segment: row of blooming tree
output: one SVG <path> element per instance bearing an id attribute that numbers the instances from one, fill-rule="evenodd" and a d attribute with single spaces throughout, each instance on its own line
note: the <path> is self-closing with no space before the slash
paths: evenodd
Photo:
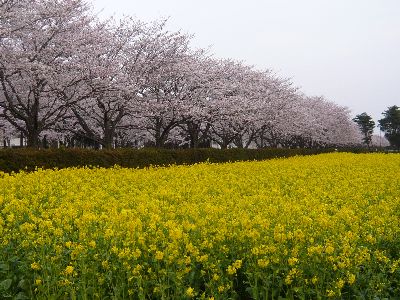
<path id="1" fill-rule="evenodd" d="M 121 147 L 150 145 L 158 147 L 176 146 L 196 148 L 217 145 L 222 148 L 232 147 L 320 147 L 358 144 L 361 140 L 360 132 L 350 117 L 349 110 L 326 100 L 322 97 L 310 97 L 304 94 L 287 79 L 281 78 L 269 70 L 258 70 L 241 62 L 228 59 L 216 59 L 204 50 L 190 48 L 191 36 L 178 32 L 171 32 L 165 29 L 165 22 L 144 23 L 130 18 L 102 21 L 96 18 L 87 3 L 80 0 L 0 0 L 0 124 L 5 136 L 23 135 L 30 147 L 39 147 L 44 141 L 61 141 L 68 146 Z"/>

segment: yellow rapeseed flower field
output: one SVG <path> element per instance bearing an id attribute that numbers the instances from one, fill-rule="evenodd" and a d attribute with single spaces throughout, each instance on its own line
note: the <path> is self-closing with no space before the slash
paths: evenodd
<path id="1" fill-rule="evenodd" d="M 350 299 L 395 298 L 400 296 L 400 154 L 356 154 L 334 153 L 257 162 L 246 162 L 140 169 L 73 168 L 60 170 L 38 170 L 32 173 L 0 174 L 0 298 L 13 297 L 20 299 L 276 299 L 324 299 L 328 297 Z"/>

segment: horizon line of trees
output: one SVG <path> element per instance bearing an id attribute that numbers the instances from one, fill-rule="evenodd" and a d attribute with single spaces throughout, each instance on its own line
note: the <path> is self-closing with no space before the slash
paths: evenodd
<path id="1" fill-rule="evenodd" d="M 395 105 L 388 107 L 382 114 L 384 117 L 378 120 L 378 126 L 380 130 L 384 132 L 385 139 L 383 147 L 389 145 L 396 149 L 400 149 L 400 108 Z M 376 125 L 372 117 L 365 112 L 357 115 L 353 120 L 358 126 L 362 135 L 362 140 L 365 146 L 369 148 L 376 143 L 376 136 L 373 135 L 374 130 Z M 380 141 L 380 146 L 382 146 L 382 138 Z"/>
<path id="2" fill-rule="evenodd" d="M 221 148 L 234 147 L 244 148 L 253 147 L 331 147 L 360 145 L 365 134 L 351 118 L 349 109 L 328 101 L 322 96 L 307 96 L 288 79 L 280 77 L 270 70 L 259 70 L 240 61 L 215 58 L 203 49 L 194 49 L 190 47 L 191 36 L 180 32 L 171 32 L 166 29 L 165 20 L 147 23 L 131 18 L 99 20 L 84 0 L 0 0 L 0 128 L 6 138 L 21 136 L 29 147 L 42 147 L 57 141 L 66 146 L 74 146 L 99 148 L 152 146 L 157 147 L 208 147 L 215 145 Z"/>

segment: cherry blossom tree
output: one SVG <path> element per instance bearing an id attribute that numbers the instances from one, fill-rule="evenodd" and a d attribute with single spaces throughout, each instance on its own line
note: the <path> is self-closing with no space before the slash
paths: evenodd
<path id="1" fill-rule="evenodd" d="M 146 131 L 151 137 L 152 143 L 155 147 L 163 147 L 168 140 L 170 132 L 176 127 L 184 122 L 186 112 L 190 107 L 191 98 L 195 93 L 196 87 L 193 80 L 194 76 L 190 73 L 194 59 L 200 53 L 190 51 L 189 44 L 191 36 L 177 32 L 169 32 L 164 30 L 164 26 L 159 26 L 149 38 L 145 40 L 146 42 L 141 48 L 144 55 L 140 58 L 141 64 L 137 64 L 137 60 L 134 61 L 134 65 L 129 72 L 131 78 L 135 80 L 134 84 L 138 85 L 141 89 L 132 91 L 136 94 L 137 104 L 137 113 L 134 117 L 139 128 Z"/>
<path id="2" fill-rule="evenodd" d="M 75 92 L 81 80 L 72 70 L 75 60 L 79 58 L 80 51 L 87 51 L 90 44 L 94 42 L 90 37 L 94 31 L 91 27 L 92 19 L 88 14 L 88 7 L 84 2 L 77 0 L 55 1 L 35 0 L 28 3 L 16 1 L 14 5 L 8 10 L 8 15 L 11 16 L 7 22 L 2 22 L 0 46 L 0 105 L 3 109 L 3 117 L 27 137 L 28 146 L 37 147 L 39 138 L 42 132 L 55 127 L 67 114 L 70 105 L 75 101 Z"/>
<path id="3" fill-rule="evenodd" d="M 333 102 L 327 101 L 323 96 L 315 97 L 310 97 L 304 96 L 300 103 L 299 118 L 297 126 L 298 130 L 294 139 L 294 146 L 309 147 L 318 147 L 337 146 L 352 145 L 357 144 L 361 141 L 359 131 L 350 117 L 350 112 L 348 108 L 339 106 Z"/>
<path id="4" fill-rule="evenodd" d="M 226 59 L 216 59 L 203 50 L 190 48 L 191 36 L 180 32 L 169 32 L 164 21 L 146 23 L 130 18 L 116 21 L 112 19 L 101 22 L 94 17 L 88 5 L 82 0 L 0 0 L 0 131 L 21 134 L 26 137 L 28 146 L 39 147 L 39 140 L 54 141 L 60 140 L 69 145 L 90 145 L 96 147 L 105 147 L 153 145 L 157 147 L 178 146 L 192 147 L 209 146 L 213 143 L 221 148 L 234 147 L 324 147 L 356 144 L 360 142 L 360 134 L 351 119 L 347 108 L 341 107 L 321 97 L 312 97 L 305 95 L 289 80 L 278 76 L 269 70 L 259 70 L 242 62 Z"/>
<path id="5" fill-rule="evenodd" d="M 210 138 L 222 148 L 227 148 L 246 129 L 250 121 L 253 110 L 256 105 L 252 101 L 256 99 L 255 91 L 254 87 L 258 84 L 258 73 L 254 71 L 252 67 L 244 65 L 243 63 L 231 60 L 219 60 L 218 67 L 214 75 L 217 79 L 214 84 L 214 89 L 209 98 L 208 104 L 211 109 L 208 124 L 210 124 Z"/>
<path id="6" fill-rule="evenodd" d="M 37 20 L 37 16 L 32 15 L 28 5 L 30 1 L 22 0 L 0 0 L 0 40 L 7 38 L 13 33 L 21 30 L 33 23 Z"/>
<path id="7" fill-rule="evenodd" d="M 299 96 L 297 92 L 298 88 L 294 87 L 292 83 L 288 79 L 280 78 L 272 74 L 265 74 L 263 83 L 262 84 L 263 89 L 259 101 L 259 106 L 256 110 L 256 117 L 252 131 L 254 135 L 254 141 L 258 148 L 263 148 L 267 146 L 272 147 L 277 147 L 282 141 L 283 136 L 288 134 L 293 131 L 294 126 L 296 129 L 295 121 L 297 114 L 298 106 L 298 100 Z"/>
<path id="8" fill-rule="evenodd" d="M 144 24 L 130 19 L 125 19 L 116 24 L 110 20 L 105 28 L 100 31 L 96 41 L 96 47 L 84 53 L 82 59 L 77 62 L 75 69 L 81 79 L 80 87 L 75 96 L 81 100 L 73 102 L 70 108 L 73 116 L 65 128 L 81 138 L 90 140 L 109 149 L 114 145 L 117 132 L 131 127 L 128 120 L 134 109 L 136 96 L 139 86 L 132 84 L 131 75 L 126 69 L 131 67 L 130 62 L 132 58 L 132 47 L 141 48 L 139 42 L 144 32 Z M 142 53 L 136 53 L 137 57 Z"/>
<path id="9" fill-rule="evenodd" d="M 188 101 L 185 102 L 185 109 L 183 113 L 183 122 L 179 125 L 180 131 L 176 133 L 182 136 L 183 143 L 186 142 L 190 148 L 205 147 L 209 147 L 211 142 L 210 130 L 213 122 L 220 112 L 220 107 L 219 100 L 222 89 L 224 88 L 222 80 L 224 75 L 219 61 L 204 55 L 197 55 L 185 68 L 186 76 L 189 80 L 186 81 L 187 87 L 187 93 L 186 97 Z"/>

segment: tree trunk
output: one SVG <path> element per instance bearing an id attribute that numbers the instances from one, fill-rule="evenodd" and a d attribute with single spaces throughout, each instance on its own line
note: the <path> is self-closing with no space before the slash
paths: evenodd
<path id="1" fill-rule="evenodd" d="M 28 132 L 27 139 L 27 147 L 34 148 L 38 148 L 39 146 L 39 132 L 35 130 L 31 130 L 33 131 Z"/>
<path id="2" fill-rule="evenodd" d="M 241 149 L 245 148 L 244 147 L 243 137 L 239 135 L 233 140 L 234 145 L 238 148 Z"/>
<path id="3" fill-rule="evenodd" d="M 156 136 L 155 143 L 155 147 L 158 148 L 163 148 L 165 145 L 166 139 L 166 135 L 162 134 L 158 134 L 160 135 Z"/>
<path id="4" fill-rule="evenodd" d="M 200 140 L 199 138 L 200 132 L 199 125 L 198 125 L 193 122 L 189 122 L 186 122 L 187 130 L 189 136 L 190 144 L 190 148 L 198 148 Z"/>
<path id="5" fill-rule="evenodd" d="M 155 147 L 157 148 L 161 148 L 165 147 L 165 143 L 167 142 L 169 134 L 170 134 L 171 130 L 177 126 L 178 124 L 179 123 L 173 120 L 168 123 L 169 124 L 164 124 L 162 118 L 157 118 L 156 121 L 155 128 L 155 132 L 154 136 L 155 140 Z"/>
<path id="6" fill-rule="evenodd" d="M 113 139 L 112 136 L 108 135 L 105 135 L 101 144 L 103 145 L 105 149 L 111 149 L 113 148 L 113 144 L 112 146 Z"/>
<path id="7" fill-rule="evenodd" d="M 23 143 L 23 138 L 24 138 L 22 133 L 20 133 L 20 147 L 22 148 L 24 146 Z"/>
<path id="8" fill-rule="evenodd" d="M 220 143 L 221 149 L 227 149 L 229 144 L 230 144 L 231 140 L 228 137 L 224 136 L 222 140 L 222 141 L 221 145 Z"/>

